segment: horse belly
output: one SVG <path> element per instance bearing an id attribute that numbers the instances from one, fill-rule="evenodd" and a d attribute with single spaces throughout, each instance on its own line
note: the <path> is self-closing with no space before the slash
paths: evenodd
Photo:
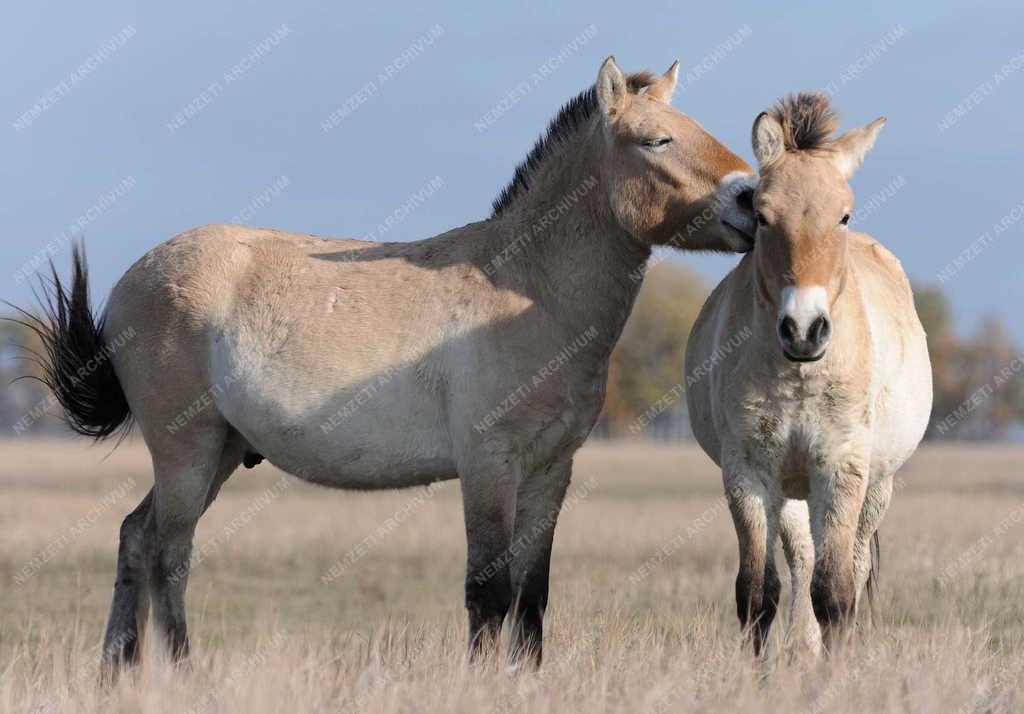
<path id="1" fill-rule="evenodd" d="M 268 372 L 241 376 L 237 388 L 226 388 L 217 399 L 218 409 L 255 450 L 279 468 L 308 481 L 332 487 L 352 489 L 382 489 L 415 486 L 456 476 L 443 401 L 419 384 L 413 370 L 364 379 L 345 386 L 317 384 L 306 371 L 293 369 L 287 374 Z M 226 380 L 231 372 L 220 371 Z"/>

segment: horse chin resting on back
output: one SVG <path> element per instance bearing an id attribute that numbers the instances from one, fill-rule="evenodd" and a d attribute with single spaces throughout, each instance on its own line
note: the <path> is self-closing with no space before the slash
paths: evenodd
<path id="1" fill-rule="evenodd" d="M 50 321 L 38 325 L 50 352 L 47 377 L 75 429 L 90 436 L 106 437 L 133 416 L 153 457 L 156 486 L 122 526 L 117 578 L 103 653 L 109 667 L 135 660 L 150 601 L 157 628 L 177 657 L 187 652 L 184 595 L 195 524 L 237 465 L 265 459 L 300 478 L 340 488 L 394 488 L 458 477 L 462 486 L 468 549 L 466 592 L 471 657 L 493 644 L 508 613 L 512 616 L 511 656 L 539 663 L 554 522 L 569 482 L 573 454 L 586 438 L 602 407 L 609 357 L 631 310 L 652 244 L 697 250 L 744 251 L 751 247 L 753 171 L 702 127 L 670 105 L 679 63 L 662 76 L 624 75 L 610 57 L 602 66 L 596 84 L 564 107 L 495 203 L 492 217 L 413 244 L 379 244 L 233 226 L 209 226 L 184 233 L 150 251 L 120 279 L 98 321 L 90 314 L 84 263 L 77 251 L 71 289 L 55 285 Z M 129 329 L 133 337 L 77 380 L 78 368 L 106 353 L 105 344 Z"/>
<path id="2" fill-rule="evenodd" d="M 828 644 L 844 631 L 855 616 L 859 593 L 868 581 L 872 564 L 870 547 L 892 495 L 894 473 L 913 452 L 924 434 L 932 402 L 931 373 L 924 333 L 916 313 L 909 283 L 898 261 L 876 241 L 847 227 L 854 205 L 848 179 L 873 144 L 884 119 L 831 139 L 838 121 L 824 94 L 799 94 L 758 117 L 753 128 L 753 147 L 761 169 L 754 202 L 758 227 L 753 251 L 718 285 L 702 309 L 687 345 L 688 404 L 694 432 L 702 447 L 720 467 L 741 550 L 736 592 L 738 616 L 760 653 L 776 611 L 780 587 L 772 553 L 780 535 L 792 578 L 791 636 L 817 652 L 824 632 Z"/>

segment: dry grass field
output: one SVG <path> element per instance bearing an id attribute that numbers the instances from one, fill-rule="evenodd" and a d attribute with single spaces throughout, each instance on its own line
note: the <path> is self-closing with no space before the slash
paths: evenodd
<path id="1" fill-rule="evenodd" d="M 882 527 L 883 563 L 877 621 L 863 626 L 847 651 L 820 662 L 792 661 L 776 645 L 762 662 L 740 647 L 732 594 L 736 563 L 735 538 L 714 467 L 694 446 L 589 444 L 579 455 L 572 490 L 579 497 L 563 511 L 556 538 L 544 668 L 538 673 L 516 673 L 497 661 L 470 668 L 463 663 L 462 575 L 465 551 L 458 483 L 437 489 L 365 494 L 329 491 L 287 479 L 267 464 L 235 475 L 200 525 L 188 598 L 193 654 L 188 667 L 177 669 L 162 661 L 149 638 L 146 665 L 108 690 L 96 686 L 98 648 L 111 592 L 119 523 L 151 485 L 148 456 L 137 441 L 115 450 L 78 441 L 7 441 L 0 451 L 0 712 L 648 712 L 1024 712 L 1024 450 L 1012 446 L 926 447 L 900 472 L 904 482 Z"/>

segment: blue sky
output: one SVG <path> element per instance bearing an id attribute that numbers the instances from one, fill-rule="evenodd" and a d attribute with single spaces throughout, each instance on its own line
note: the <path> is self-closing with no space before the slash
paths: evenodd
<path id="1" fill-rule="evenodd" d="M 0 297 L 24 304 L 30 297 L 25 266 L 46 253 L 66 272 L 72 224 L 84 228 L 97 298 L 102 298 L 125 269 L 152 246 L 189 227 L 230 220 L 256 201 L 249 223 L 327 235 L 413 240 L 487 216 L 491 202 L 558 106 L 593 81 L 602 58 L 614 53 L 625 70 L 662 69 L 681 58 L 684 78 L 674 101 L 750 162 L 749 129 L 755 114 L 786 91 L 829 88 L 849 128 L 885 114 L 890 121 L 853 184 L 861 207 L 880 196 L 858 225 L 896 252 L 913 278 L 933 282 L 966 250 L 974 256 L 943 280 L 963 330 L 987 313 L 1000 314 L 1022 341 L 1024 226 L 1024 9 L 1019 2 L 911 3 L 707 3 L 691 9 L 680 3 L 549 3 L 341 4 L 295 0 L 288 3 L 19 3 L 6 10 L 7 36 L 0 50 L 7 84 L 0 98 Z M 728 257 L 680 256 L 712 281 L 734 262 Z M 435 187 L 411 211 L 398 210 L 427 186 Z"/>

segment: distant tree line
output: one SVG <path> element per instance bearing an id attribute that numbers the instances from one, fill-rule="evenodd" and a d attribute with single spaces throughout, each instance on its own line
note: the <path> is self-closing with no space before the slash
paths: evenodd
<path id="1" fill-rule="evenodd" d="M 927 335 L 933 371 L 934 404 L 926 438 L 952 440 L 996 440 L 1004 438 L 1024 417 L 1024 357 L 1021 346 L 1015 343 L 1003 322 L 995 316 L 984 317 L 968 337 L 958 336 L 953 328 L 952 312 L 948 300 L 938 287 L 933 285 L 914 285 L 915 302 Z"/>
<path id="2" fill-rule="evenodd" d="M 683 355 L 690 330 L 710 288 L 694 271 L 666 259 L 648 271 L 639 297 L 611 361 L 605 408 L 594 433 L 608 438 L 640 438 L 670 440 L 690 438 L 684 388 Z M 954 331 L 951 308 L 945 294 L 935 285 L 916 285 L 914 289 L 918 311 L 927 333 L 934 378 L 934 404 L 926 438 L 933 440 L 996 440 L 1005 438 L 1024 418 L 1024 365 L 1021 347 L 1014 342 L 1004 324 L 995 317 L 985 317 L 967 337 Z M 39 381 L 17 378 L 40 374 L 33 356 L 40 354 L 41 346 L 33 333 L 17 322 L 0 321 L 0 435 L 69 433 L 60 423 L 61 409 Z"/>

